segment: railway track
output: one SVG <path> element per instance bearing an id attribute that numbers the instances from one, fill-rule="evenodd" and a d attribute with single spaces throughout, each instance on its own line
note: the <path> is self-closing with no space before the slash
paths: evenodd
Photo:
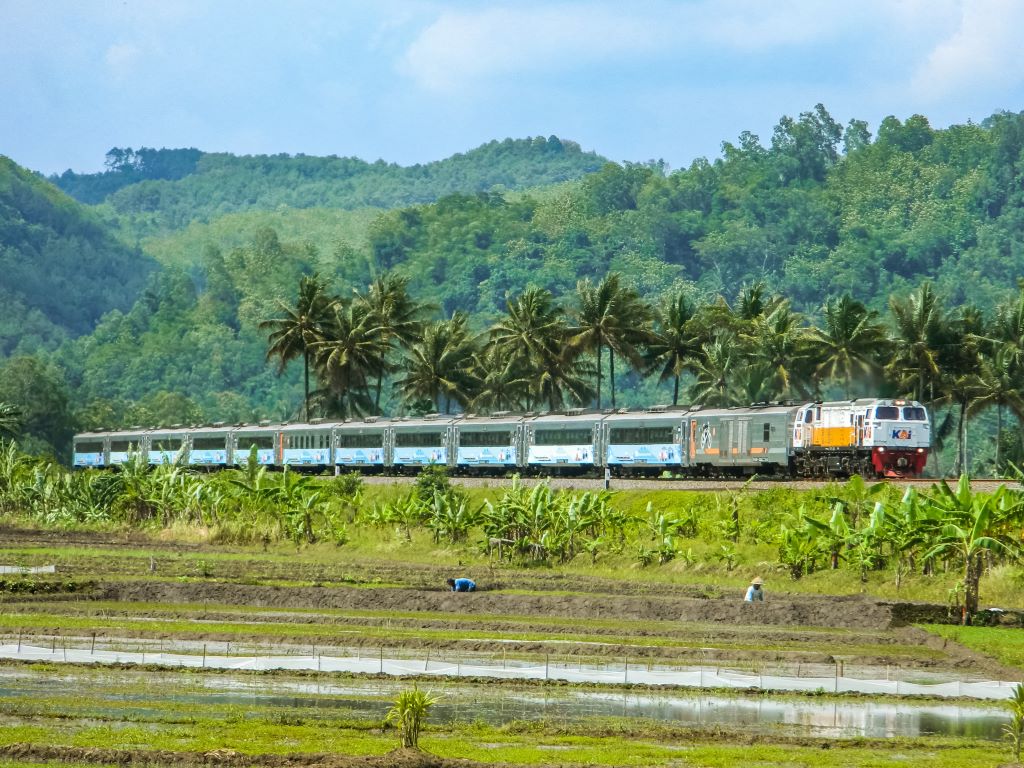
<path id="1" fill-rule="evenodd" d="M 783 487 L 804 490 L 823 488 L 844 482 L 841 478 L 832 481 L 809 479 L 756 479 L 752 481 L 738 479 L 658 479 L 612 478 L 609 484 L 610 490 L 669 490 L 692 491 L 728 491 L 744 489 L 757 491 Z M 554 489 L 599 490 L 604 488 L 604 480 L 584 477 L 556 477 L 552 478 L 524 477 L 519 480 L 523 485 L 530 486 L 547 481 Z M 511 483 L 511 478 L 489 477 L 451 477 L 453 483 L 467 487 L 501 487 Z M 1001 485 L 1020 490 L 1021 484 L 1015 480 L 997 479 L 974 479 L 971 484 L 974 491 L 993 491 Z M 926 489 L 942 480 L 938 478 L 890 479 L 881 481 L 901 487 L 918 487 Z M 411 476 L 388 477 L 376 476 L 366 476 L 363 481 L 369 484 L 412 484 L 416 479 Z M 957 482 L 954 478 L 945 480 L 949 485 Z"/>

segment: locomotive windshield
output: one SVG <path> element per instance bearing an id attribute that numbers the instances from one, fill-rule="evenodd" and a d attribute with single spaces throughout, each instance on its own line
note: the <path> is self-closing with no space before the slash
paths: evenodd
<path id="1" fill-rule="evenodd" d="M 900 408 L 893 406 L 878 406 L 875 410 L 875 419 L 882 420 L 898 420 L 900 417 Z"/>
<path id="2" fill-rule="evenodd" d="M 910 421 L 925 421 L 927 420 L 925 408 L 921 407 L 903 407 L 903 419 Z"/>

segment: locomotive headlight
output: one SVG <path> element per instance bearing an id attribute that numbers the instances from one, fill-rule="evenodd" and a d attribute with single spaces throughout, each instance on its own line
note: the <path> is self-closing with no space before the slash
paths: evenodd
<path id="1" fill-rule="evenodd" d="M 924 449 L 922 448 L 918 448 L 917 451 L 918 454 L 924 453 Z"/>
<path id="2" fill-rule="evenodd" d="M 879 447 L 878 450 L 879 453 L 884 453 L 886 449 L 884 448 L 886 447 Z"/>

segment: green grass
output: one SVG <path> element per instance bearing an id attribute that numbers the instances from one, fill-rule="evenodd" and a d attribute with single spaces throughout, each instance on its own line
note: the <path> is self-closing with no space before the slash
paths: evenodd
<path id="1" fill-rule="evenodd" d="M 923 629 L 960 644 L 972 650 L 988 655 L 1009 666 L 1015 667 L 1024 671 L 1024 632 L 1021 628 L 942 625 L 921 625 Z"/>

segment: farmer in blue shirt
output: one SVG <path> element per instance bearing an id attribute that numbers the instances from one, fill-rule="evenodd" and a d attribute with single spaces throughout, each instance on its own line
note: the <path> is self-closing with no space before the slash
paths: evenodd
<path id="1" fill-rule="evenodd" d="M 456 579 L 448 578 L 446 582 L 453 592 L 470 592 L 475 591 L 476 587 L 475 582 L 467 578 L 460 578 Z"/>
<path id="2" fill-rule="evenodd" d="M 745 597 L 745 602 L 764 602 L 764 590 L 762 589 L 763 581 L 759 577 L 752 580 L 751 584 L 748 588 Z"/>

